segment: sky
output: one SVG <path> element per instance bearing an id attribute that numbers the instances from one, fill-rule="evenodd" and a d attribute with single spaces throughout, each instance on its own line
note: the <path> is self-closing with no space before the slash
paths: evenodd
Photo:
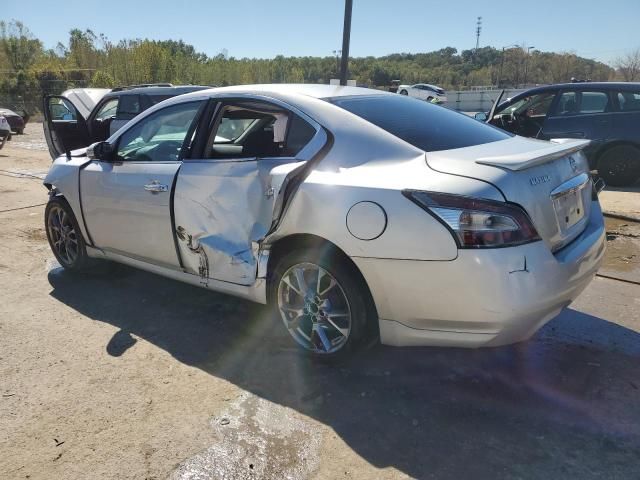
<path id="1" fill-rule="evenodd" d="M 3 0 L 4 7 L 0 9 L 0 19 L 7 21 L 14 19 L 21 21 L 50 49 L 60 42 L 67 43 L 69 30 L 73 28 L 90 29 L 115 41 L 125 38 L 182 39 L 210 57 L 226 49 L 229 56 L 242 57 L 271 58 L 280 54 L 287 56 L 326 56 L 341 48 L 344 7 L 344 0 L 200 0 L 127 0 L 98 1 L 94 0 Z M 490 2 L 475 0 L 432 1 L 424 0 L 354 0 L 350 56 L 377 56 L 400 52 L 426 52 L 449 46 L 462 50 L 475 47 L 476 16 L 482 16 L 481 46 L 489 45 L 499 48 L 515 44 L 529 46 L 545 51 L 570 51 L 582 56 L 610 63 L 630 50 L 640 47 L 639 23 L 640 0 L 608 0 L 604 10 L 602 0 L 539 0 L 527 2 L 494 0 Z"/>

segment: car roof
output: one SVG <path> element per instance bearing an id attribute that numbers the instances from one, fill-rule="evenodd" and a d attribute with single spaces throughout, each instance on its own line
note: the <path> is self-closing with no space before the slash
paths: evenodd
<path id="1" fill-rule="evenodd" d="M 118 90 L 109 92 L 105 97 L 112 98 L 129 95 L 180 95 L 186 93 L 190 93 L 195 91 L 206 90 L 212 88 L 209 86 L 183 85 L 185 86 L 165 86 L 139 87 L 135 88 Z"/>
<path id="2" fill-rule="evenodd" d="M 640 88 L 640 82 L 573 82 L 569 83 L 563 83 L 546 85 L 533 88 L 525 91 L 517 95 L 518 96 L 525 95 L 552 90 L 563 89 L 572 89 L 576 90 L 589 89 L 636 89 Z"/>
<path id="3" fill-rule="evenodd" d="M 302 96 L 323 99 L 351 96 L 374 95 L 396 95 L 393 93 L 375 89 L 360 87 L 320 84 L 252 84 L 250 85 L 242 85 L 213 88 L 205 91 L 197 92 L 181 97 L 192 97 L 201 94 L 208 94 L 212 95 L 219 94 L 251 94 L 268 96 L 282 100 L 292 99 L 293 97 Z"/>

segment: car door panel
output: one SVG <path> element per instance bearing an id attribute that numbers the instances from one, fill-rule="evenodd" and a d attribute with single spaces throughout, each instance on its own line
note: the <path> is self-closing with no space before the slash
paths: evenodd
<path id="1" fill-rule="evenodd" d="M 190 273 L 200 275 L 204 284 L 210 278 L 249 286 L 255 281 L 257 264 L 257 243 L 265 237 L 271 227 L 276 196 L 287 173 L 301 163 L 293 158 L 249 158 L 228 160 L 194 160 L 185 162 L 177 179 L 174 203 L 175 225 L 179 249 L 184 268 Z"/>
<path id="2" fill-rule="evenodd" d="M 152 113 L 130 127 L 116 139 L 113 154 L 104 159 L 94 160 L 83 169 L 80 178 L 81 199 L 88 232 L 97 247 L 158 265 L 180 269 L 172 223 L 172 196 L 176 175 L 182 163 L 182 156 L 188 149 L 185 143 L 193 138 L 199 116 L 206 104 L 201 99 L 164 107 Z"/>
<path id="3" fill-rule="evenodd" d="M 102 249 L 129 256 L 167 267 L 178 268 L 179 263 L 176 251 L 171 220 L 171 188 L 181 162 L 156 163 L 152 162 L 112 162 L 93 161 L 81 171 L 80 182 L 82 205 L 87 229 L 96 246 Z M 162 191 L 162 186 L 166 186 L 166 191 Z"/>
<path id="4" fill-rule="evenodd" d="M 81 114 L 79 110 L 67 97 L 51 95 L 45 97 L 43 106 L 44 120 L 43 125 L 45 137 L 52 158 L 56 158 L 68 151 L 85 147 L 90 143 L 89 134 L 86 120 Z"/>

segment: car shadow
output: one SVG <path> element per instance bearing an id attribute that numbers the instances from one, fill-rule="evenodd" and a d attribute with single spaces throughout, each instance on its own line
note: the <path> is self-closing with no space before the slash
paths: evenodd
<path id="1" fill-rule="evenodd" d="M 48 273 L 53 297 L 89 318 L 115 326 L 119 330 L 105 348 L 112 356 L 120 356 L 136 342 L 132 334 L 160 347 L 180 361 L 231 382 L 244 390 L 313 418 L 331 428 L 357 455 L 378 468 L 392 467 L 414 478 L 557 478 L 628 477 L 640 458 L 640 409 L 638 405 L 640 334 L 592 315 L 569 310 L 548 325 L 530 341 L 510 347 L 474 350 L 445 348 L 408 348 L 374 347 L 341 364 L 326 364 L 308 359 L 294 347 L 265 307 L 194 287 L 119 265 L 111 275 L 74 275 L 57 268 Z"/>

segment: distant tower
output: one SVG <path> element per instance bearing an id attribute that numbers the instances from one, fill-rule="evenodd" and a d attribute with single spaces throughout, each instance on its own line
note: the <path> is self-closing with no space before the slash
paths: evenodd
<path id="1" fill-rule="evenodd" d="M 477 19 L 476 30 L 476 43 L 475 50 L 476 54 L 479 47 L 479 42 L 480 36 L 482 29 L 482 17 L 478 15 Z"/>

